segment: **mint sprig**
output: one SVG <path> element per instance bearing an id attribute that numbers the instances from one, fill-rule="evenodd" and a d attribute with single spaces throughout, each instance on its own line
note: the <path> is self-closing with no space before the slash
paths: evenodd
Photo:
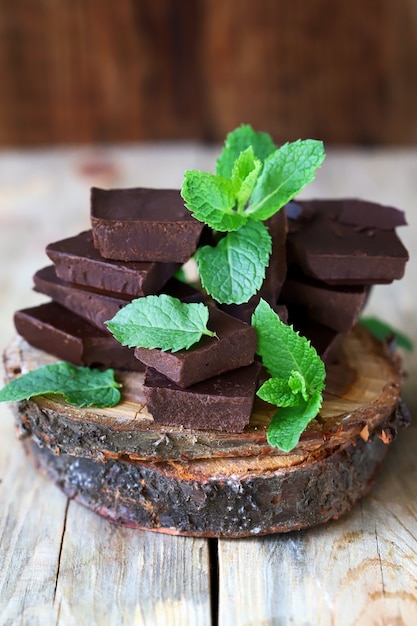
<path id="1" fill-rule="evenodd" d="M 262 298 L 252 316 L 252 324 L 256 329 L 258 337 L 257 353 L 261 356 L 263 364 L 271 376 L 258 390 L 257 395 L 264 400 L 281 408 L 275 413 L 267 430 L 267 439 L 270 444 L 288 452 L 296 446 L 301 434 L 308 424 L 317 414 L 321 406 L 326 374 L 324 364 L 310 342 L 281 321 L 278 316 Z"/>
<path id="2" fill-rule="evenodd" d="M 216 334 L 207 328 L 209 313 L 208 307 L 202 303 L 185 303 L 176 298 L 165 294 L 157 295 L 152 295 L 135 299 L 124 307 L 110 320 L 105 323 L 116 339 L 123 345 L 131 347 L 158 348 L 175 352 L 182 349 L 187 349 L 200 340 L 203 335 L 212 337 Z"/>
<path id="3" fill-rule="evenodd" d="M 237 233 L 249 223 L 266 221 L 276 213 L 309 183 L 313 180 L 317 168 L 321 166 L 325 156 L 322 142 L 314 140 L 300 140 L 285 144 L 278 150 L 268 134 L 254 131 L 249 125 L 242 125 L 227 136 L 224 148 L 217 162 L 216 175 L 191 169 L 185 173 L 181 191 L 185 204 L 195 218 L 205 223 L 216 231 Z M 226 278 L 222 290 L 218 289 L 219 281 L 212 281 L 212 263 L 218 270 L 224 258 L 224 244 L 219 243 L 211 249 L 210 264 L 203 262 L 209 256 L 207 250 L 198 257 L 200 278 L 208 293 L 218 302 L 246 302 L 253 296 L 260 287 L 258 276 L 264 273 L 269 261 L 269 252 L 266 260 L 258 259 L 259 272 L 252 273 L 253 280 L 247 275 L 243 301 L 235 301 L 234 277 Z M 232 240 L 236 257 L 242 260 L 241 275 L 245 274 L 247 233 Z M 264 243 L 265 236 L 262 229 L 251 229 L 251 246 L 260 248 Z M 223 277 L 229 266 L 236 273 L 237 263 L 227 265 L 222 272 Z M 240 242 L 242 248 L 236 247 L 236 241 Z"/>
<path id="4" fill-rule="evenodd" d="M 80 367 L 64 362 L 58 362 L 38 368 L 10 381 L 0 392 L 0 402 L 17 402 L 41 395 L 51 394 L 63 396 L 68 402 L 79 407 L 88 407 L 93 406 L 101 408 L 115 406 L 120 400 L 121 395 L 119 390 L 120 384 L 115 381 L 113 368 L 102 371 L 86 367 Z"/>

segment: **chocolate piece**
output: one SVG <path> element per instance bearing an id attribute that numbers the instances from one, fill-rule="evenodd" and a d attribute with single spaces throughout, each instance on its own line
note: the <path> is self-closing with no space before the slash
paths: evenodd
<path id="1" fill-rule="evenodd" d="M 252 314 L 261 298 L 274 307 L 278 299 L 283 284 L 285 279 L 287 267 L 286 260 L 286 247 L 285 245 L 288 227 L 286 214 L 285 210 L 281 210 L 265 222 L 272 239 L 272 250 L 268 266 L 266 269 L 265 278 L 260 289 L 255 295 L 250 298 L 248 302 L 240 305 L 233 304 L 227 305 L 221 305 L 221 309 L 230 314 L 250 324 Z"/>
<path id="2" fill-rule="evenodd" d="M 294 276 L 288 276 L 282 291 L 282 300 L 290 307 L 294 305 L 304 307 L 307 316 L 312 320 L 329 327 L 339 332 L 348 332 L 356 322 L 366 302 L 370 287 L 361 286 L 355 287 L 334 286 L 299 275 Z"/>
<path id="3" fill-rule="evenodd" d="M 381 220 L 382 227 L 365 228 L 345 223 L 349 207 L 353 207 L 352 214 L 357 215 L 361 207 L 366 211 L 371 203 L 354 200 L 316 200 L 299 202 L 300 206 L 313 213 L 313 217 L 302 222 L 302 227 L 295 230 L 291 228 L 287 238 L 288 262 L 297 265 L 307 275 L 330 284 L 363 284 L 388 283 L 403 276 L 405 264 L 408 259 L 408 253 L 394 231 L 386 229 L 387 219 L 385 214 Z M 372 210 L 372 222 L 377 218 L 376 211 Z M 341 212 L 345 221 L 340 221 Z"/>
<path id="4" fill-rule="evenodd" d="M 109 261 L 101 256 L 98 250 L 94 247 L 92 230 L 88 230 L 72 237 L 50 244 L 46 248 L 46 253 L 55 266 L 57 276 L 63 280 L 79 285 L 85 286 L 92 290 L 130 299 L 158 292 L 181 265 L 177 263 L 134 262 Z"/>
<path id="5" fill-rule="evenodd" d="M 199 342 L 187 350 L 180 350 L 174 353 L 157 349 L 135 348 L 135 356 L 146 365 L 155 369 L 181 387 L 185 388 L 230 370 L 248 365 L 253 362 L 257 343 L 257 337 L 255 329 L 247 324 L 211 306 L 209 308 L 210 313 L 208 328 L 216 332 L 217 337 L 203 336 Z"/>
<path id="6" fill-rule="evenodd" d="M 42 305 L 21 310 L 15 313 L 14 320 L 16 330 L 30 345 L 45 351 L 61 359 L 77 365 L 110 367 L 114 368 L 140 371 L 144 369 L 138 360 L 134 358 L 133 350 L 121 345 L 109 334 L 105 333 L 94 327 L 80 317 L 73 314 L 58 304 L 51 302 Z"/>
<path id="7" fill-rule="evenodd" d="M 397 227 L 407 225 L 404 212 L 390 206 L 382 205 L 367 201 L 350 199 L 345 199 L 340 201 L 341 209 L 338 218 L 340 222 L 363 228 L 376 228 L 384 230 L 392 230 Z"/>
<path id="8" fill-rule="evenodd" d="M 53 266 L 48 266 L 35 273 L 34 280 L 35 291 L 42 293 L 50 297 L 56 302 L 76 314 L 83 318 L 99 329 L 107 333 L 109 332 L 106 327 L 105 322 L 113 318 L 119 310 L 128 304 L 127 300 L 108 295 L 88 291 L 77 287 L 63 281 L 57 277 Z"/>
<path id="9" fill-rule="evenodd" d="M 92 187 L 91 194 L 91 221 L 95 245 L 104 258 L 127 261 L 186 262 L 195 251 L 204 225 L 193 217 L 185 206 L 178 190 L 161 190 L 141 188 L 104 190 Z"/>
<path id="10" fill-rule="evenodd" d="M 339 355 L 339 348 L 341 347 L 345 334 L 334 330 L 309 318 L 304 307 L 289 308 L 289 324 L 293 325 L 294 329 L 309 340 L 324 362 L 328 364 L 338 359 Z"/>
<path id="11" fill-rule="evenodd" d="M 162 294 L 166 294 L 179 299 L 183 302 L 190 303 L 194 303 L 203 302 L 205 298 L 203 293 L 189 284 L 181 281 L 175 278 L 171 278 L 164 286 L 159 293 Z"/>
<path id="12" fill-rule="evenodd" d="M 148 409 L 157 423 L 174 426 L 181 425 L 187 428 L 233 432 L 241 432 L 249 422 L 259 374 L 261 370 L 261 364 L 254 361 L 251 365 L 228 372 L 192 386 L 186 389 L 181 388 L 153 369 L 148 367 L 145 374 L 144 391 Z"/>

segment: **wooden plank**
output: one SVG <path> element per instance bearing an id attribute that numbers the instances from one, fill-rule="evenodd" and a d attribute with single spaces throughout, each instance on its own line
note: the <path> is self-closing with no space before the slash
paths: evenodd
<path id="1" fill-rule="evenodd" d="M 328 0 L 282 3 L 266 0 L 259 4 L 249 0 L 202 0 L 198 2 L 159 0 L 91 0 L 84 2 L 0 0 L 0 73 L 2 88 L 0 103 L 0 142 L 1 146 L 187 138 L 221 141 L 225 134 L 244 121 L 267 130 L 280 142 L 310 135 L 334 143 L 400 143 L 412 145 L 417 139 L 414 117 L 417 101 L 415 66 L 415 7 L 412 1 L 353 0 L 333 6 Z"/>
<path id="2" fill-rule="evenodd" d="M 211 622 L 208 543 L 202 540 L 171 536 L 162 536 L 112 525 L 72 502 L 69 507 L 62 547 L 56 597 L 59 613 L 59 625 L 84 624 L 103 624 L 116 626 L 125 624 L 165 626 L 171 624 L 180 626 L 200 624 L 208 626 Z"/>
<path id="3" fill-rule="evenodd" d="M 312 531 L 270 538 L 220 542 L 220 623 L 234 624 L 234 618 L 242 618 L 241 624 L 290 624 L 291 610 L 297 611 L 302 624 L 352 624 L 357 617 L 357 624 L 414 624 L 416 577 L 416 427 L 412 428 L 399 439 L 374 491 L 347 517 Z M 192 539 L 148 535 L 125 541 L 131 531 L 114 529 L 73 504 L 69 504 L 56 595 L 62 604 L 52 605 L 65 513 L 66 500 L 55 487 L 34 472 L 14 437 L 10 411 L 0 404 L 0 612 L 3 624 L 75 624 L 73 604 L 81 593 L 85 607 L 98 616 L 96 589 L 109 592 L 104 570 L 98 571 L 95 560 L 110 570 L 116 585 L 106 606 L 117 604 L 121 624 L 126 623 L 120 605 L 132 601 L 134 590 L 119 587 L 118 580 L 136 585 L 137 603 L 146 603 L 143 610 L 129 605 L 128 612 L 140 625 L 145 618 L 169 624 L 172 614 L 178 621 L 196 613 L 200 624 L 203 608 L 193 606 L 191 589 L 198 589 L 206 618 L 209 613 L 206 597 L 203 602 L 206 568 L 197 585 L 188 577 L 200 576 L 200 564 L 207 568 L 207 551 Z M 12 310 L 35 303 L 31 288 L 31 274 L 46 262 L 42 246 L 57 238 L 74 234 L 88 222 L 88 188 L 91 184 L 121 186 L 135 185 L 180 186 L 184 167 L 212 168 L 216 152 L 183 145 L 120 149 L 0 154 L 0 290 L 3 296 L 0 317 L 2 348 L 12 337 Z M 331 151 L 315 182 L 303 192 L 304 197 L 354 196 L 395 205 L 407 211 L 410 228 L 401 229 L 401 236 L 412 254 L 417 248 L 416 151 L 361 152 L 356 151 Z M 368 308 L 417 338 L 415 310 L 416 261 L 412 258 L 402 282 L 375 288 Z M 416 416 L 417 398 L 414 390 L 417 371 L 417 351 L 404 357 L 409 376 L 404 392 Z M 128 563 L 128 572 L 112 563 L 105 541 L 119 548 Z M 157 562 L 164 579 L 142 580 L 142 565 Z M 170 594 L 163 588 L 178 575 L 178 582 Z M 78 548 L 88 546 L 91 560 L 83 559 Z M 186 560 L 186 553 L 192 545 L 194 564 Z M 73 585 L 67 594 L 64 580 Z M 89 577 L 90 565 L 96 578 Z M 184 570 L 188 578 L 181 584 Z M 44 528 L 52 529 L 46 538 Z"/>
<path id="4" fill-rule="evenodd" d="M 211 623 L 210 570 L 208 541 L 145 533 L 112 525 L 73 502 L 68 502 L 58 488 L 36 472 L 15 439 L 12 416 L 6 407 L 1 406 L 1 431 L 0 477 L 1 481 L 0 533 L 1 540 L 0 571 L 6 574 L 0 577 L 0 603 L 1 623 L 7 626 L 18 623 L 35 625 L 52 624 L 63 626 L 84 623 L 114 625 L 124 624 L 147 625 L 207 625 Z"/>
<path id="5" fill-rule="evenodd" d="M 6 626 L 22 623 L 41 624 L 54 624 L 57 618 L 57 608 L 54 604 L 54 590 L 59 561 L 60 541 L 65 523 L 67 499 L 51 484 L 44 480 L 34 469 L 29 460 L 25 456 L 21 447 L 15 440 L 12 416 L 8 408 L 1 404 L 0 409 L 0 439 L 1 443 L 0 466 L 1 491 L 0 524 L 1 549 L 0 554 L 0 611 L 2 623 Z"/>
<path id="6" fill-rule="evenodd" d="M 219 541 L 219 570 L 220 580 L 219 617 L 220 623 L 237 624 L 316 624 L 322 626 L 352 626 L 356 624 L 413 624 L 417 613 L 417 592 L 415 582 L 417 578 L 417 473 L 415 463 L 415 451 L 417 443 L 417 428 L 414 427 L 397 442 L 373 492 L 349 514 L 338 521 L 306 531 L 256 540 L 243 540 L 238 543 L 224 540 Z"/>

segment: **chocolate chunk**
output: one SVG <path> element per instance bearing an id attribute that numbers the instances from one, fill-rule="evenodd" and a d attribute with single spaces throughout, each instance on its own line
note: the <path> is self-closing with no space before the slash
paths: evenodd
<path id="1" fill-rule="evenodd" d="M 339 219 L 343 206 L 344 200 L 316 200 L 299 202 L 301 206 L 307 205 L 308 209 L 314 211 L 314 216 L 309 220 L 303 222 L 302 227 L 289 233 L 287 239 L 288 262 L 301 268 L 304 274 L 331 284 L 363 284 L 388 283 L 403 276 L 408 253 L 394 231 L 381 228 L 362 229 L 350 224 L 342 223 Z"/>
<path id="2" fill-rule="evenodd" d="M 354 287 L 334 286 L 299 275 L 292 276 L 288 275 L 282 291 L 282 300 L 289 306 L 299 306 L 304 307 L 307 316 L 312 320 L 329 327 L 339 332 L 348 332 L 356 322 L 366 302 L 370 287 L 360 286 Z"/>
<path id="3" fill-rule="evenodd" d="M 392 230 L 400 226 L 407 225 L 404 212 L 393 207 L 379 204 L 367 201 L 352 199 L 345 199 L 340 201 L 341 209 L 338 218 L 340 222 L 362 228 L 376 228 L 384 230 Z"/>
<path id="4" fill-rule="evenodd" d="M 309 318 L 306 311 L 303 307 L 298 307 L 294 308 L 289 308 L 289 324 L 293 325 L 294 329 L 309 340 L 320 356 L 326 364 L 330 363 L 338 359 L 339 353 L 339 349 L 342 343 L 345 334 L 334 330 Z"/>
<path id="5" fill-rule="evenodd" d="M 194 385 L 186 389 L 181 388 L 150 367 L 145 371 L 144 393 L 149 411 L 157 423 L 168 425 L 181 425 L 186 428 L 223 431 L 228 432 L 241 432 L 249 422 L 252 410 L 254 396 L 261 367 L 260 362 L 255 362 L 248 366 L 231 371 Z"/>
<path id="6" fill-rule="evenodd" d="M 199 342 L 187 350 L 181 350 L 174 353 L 157 349 L 135 348 L 135 356 L 146 365 L 155 369 L 181 387 L 185 388 L 227 371 L 248 365 L 253 362 L 257 343 L 257 337 L 255 329 L 247 324 L 211 306 L 209 306 L 210 314 L 208 328 L 216 332 L 217 337 L 211 337 L 203 336 Z"/>
<path id="7" fill-rule="evenodd" d="M 119 310 L 128 304 L 127 300 L 104 294 L 88 291 L 61 280 L 56 275 L 54 266 L 48 266 L 35 273 L 34 277 L 34 283 L 35 291 L 45 294 L 64 307 L 83 318 L 102 331 L 108 333 L 105 322 L 113 318 Z"/>
<path id="8" fill-rule="evenodd" d="M 95 246 L 99 249 L 102 256 L 106 258 L 125 261 L 186 262 L 195 251 L 204 225 L 193 217 L 185 206 L 178 190 L 161 190 L 141 188 L 104 190 L 92 187 L 91 194 L 91 221 Z"/>
<path id="9" fill-rule="evenodd" d="M 52 302 L 21 310 L 15 313 L 14 320 L 16 330 L 30 345 L 47 352 L 61 359 L 77 365 L 109 367 L 113 368 L 143 371 L 143 367 L 138 360 L 134 358 L 133 350 L 118 343 L 112 336 L 97 329 L 80 317 L 72 313 L 58 304 Z"/>
<path id="10" fill-rule="evenodd" d="M 278 298 L 285 279 L 287 267 L 286 256 L 287 217 L 285 210 L 281 210 L 265 222 L 272 239 L 272 250 L 268 266 L 266 269 L 265 278 L 259 291 L 246 303 L 239 305 L 234 304 L 226 305 L 221 305 L 221 309 L 230 314 L 250 324 L 251 317 L 261 297 L 274 308 Z"/>
<path id="11" fill-rule="evenodd" d="M 181 281 L 175 278 L 171 278 L 164 286 L 159 293 L 162 294 L 166 294 L 177 298 L 183 302 L 190 303 L 194 303 L 203 302 L 205 298 L 203 293 L 189 284 Z"/>
<path id="12" fill-rule="evenodd" d="M 158 292 L 181 265 L 177 263 L 134 262 L 109 261 L 101 256 L 98 250 L 94 247 L 92 230 L 89 230 L 69 238 L 50 244 L 46 248 L 46 253 L 55 266 L 57 276 L 65 281 L 88 287 L 89 289 L 129 299 Z"/>

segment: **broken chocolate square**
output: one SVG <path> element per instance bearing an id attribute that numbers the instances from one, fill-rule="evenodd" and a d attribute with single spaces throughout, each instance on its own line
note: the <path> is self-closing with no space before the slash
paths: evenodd
<path id="1" fill-rule="evenodd" d="M 189 349 L 185 349 L 175 352 L 163 351 L 159 349 L 135 348 L 135 356 L 146 365 L 155 369 L 181 387 L 185 388 L 227 371 L 248 365 L 253 362 L 257 343 L 257 335 L 255 329 L 249 325 L 219 310 L 213 306 L 209 306 L 210 315 L 208 325 L 209 329 L 216 332 L 216 337 L 203 336 L 201 340 Z"/>
<path id="2" fill-rule="evenodd" d="M 65 308 L 53 302 L 49 302 L 38 306 L 20 310 L 15 313 L 14 320 L 16 330 L 30 345 L 47 352 L 61 359 L 77 365 L 92 366 L 140 371 L 144 370 L 142 364 L 134 358 L 133 349 L 122 346 L 109 334 L 99 330 L 80 317 L 72 313 Z"/>
<path id="3" fill-rule="evenodd" d="M 66 282 L 57 277 L 55 271 L 54 266 L 48 266 L 35 273 L 33 278 L 35 291 L 45 294 L 64 307 L 83 318 L 104 332 L 109 333 L 105 322 L 113 318 L 120 309 L 127 305 L 130 301 L 109 295 L 89 291 Z"/>
<path id="4" fill-rule="evenodd" d="M 91 221 L 95 246 L 99 249 L 101 255 L 105 258 L 126 261 L 176 262 L 184 264 L 196 250 L 204 225 L 193 217 L 185 206 L 178 190 L 154 189 L 141 188 L 104 190 L 92 187 L 91 194 Z"/>
<path id="5" fill-rule="evenodd" d="M 291 227 L 287 239 L 288 262 L 297 265 L 307 275 L 330 284 L 365 284 L 388 283 L 403 276 L 405 265 L 408 259 L 408 253 L 393 229 L 387 229 L 387 224 L 401 223 L 401 216 L 394 215 L 387 210 L 383 211 L 379 220 L 377 210 L 369 208 L 373 203 L 356 200 L 314 200 L 297 202 L 305 213 L 310 215 L 309 219 L 302 220 L 298 229 Z M 370 222 L 357 219 L 361 209 L 370 214 Z M 348 223 L 350 212 L 352 216 L 351 221 L 360 223 Z M 373 223 L 373 227 L 363 225 L 369 223 Z"/>
<path id="6" fill-rule="evenodd" d="M 158 292 L 181 265 L 177 263 L 134 262 L 110 261 L 102 257 L 99 252 L 94 246 L 92 230 L 88 230 L 72 237 L 50 244 L 46 248 L 46 253 L 55 266 L 57 276 L 65 281 L 87 287 L 92 290 L 129 299 Z"/>
<path id="7" fill-rule="evenodd" d="M 249 422 L 259 375 L 262 368 L 260 362 L 255 362 L 248 366 L 231 371 L 196 384 L 186 389 L 181 388 L 161 374 L 151 368 L 146 369 L 144 388 L 144 393 L 148 409 L 157 423 L 174 426 L 182 426 L 186 428 L 223 431 L 228 432 L 241 432 Z"/>
<path id="8" fill-rule="evenodd" d="M 306 277 L 299 273 L 290 273 L 287 278 L 282 291 L 282 300 L 290 307 L 295 306 L 304 308 L 306 314 L 310 319 L 339 332 L 348 332 L 357 321 L 367 299 L 370 287 L 364 286 L 334 286 Z"/>

